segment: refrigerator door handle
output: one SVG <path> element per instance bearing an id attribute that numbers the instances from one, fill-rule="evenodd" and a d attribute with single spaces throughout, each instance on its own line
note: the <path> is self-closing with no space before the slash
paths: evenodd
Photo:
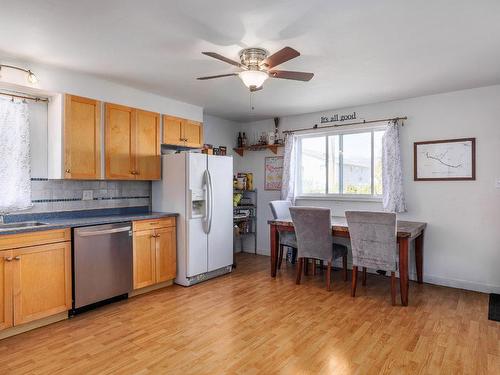
<path id="1" fill-rule="evenodd" d="M 203 221 L 203 229 L 206 234 L 208 234 L 209 230 L 210 205 L 209 199 L 209 190 L 210 188 L 209 183 L 209 179 L 208 170 L 205 170 L 203 174 L 203 182 L 205 193 L 205 215 Z"/>
<path id="2" fill-rule="evenodd" d="M 213 191 L 212 180 L 210 172 L 207 169 L 208 175 L 208 188 L 209 186 L 208 194 L 209 198 L 208 223 L 207 233 L 210 233 L 211 229 L 213 213 L 213 206 L 212 208 L 213 202 Z"/>

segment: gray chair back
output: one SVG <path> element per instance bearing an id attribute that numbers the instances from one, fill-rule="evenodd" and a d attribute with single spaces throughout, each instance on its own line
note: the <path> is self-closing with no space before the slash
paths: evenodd
<path id="1" fill-rule="evenodd" d="M 289 209 L 292 205 L 291 201 L 285 200 L 274 200 L 269 203 L 274 219 L 291 219 L 291 217 Z"/>
<path id="2" fill-rule="evenodd" d="M 363 267 L 394 272 L 397 268 L 397 249 L 396 226 L 396 214 L 392 213 L 378 212 L 346 211 L 346 215 L 350 236 L 353 261 L 354 266 Z"/>
<path id="3" fill-rule="evenodd" d="M 290 207 L 290 211 L 296 234 L 298 247 L 298 257 L 313 258 L 328 261 L 332 260 L 332 251 L 331 210 L 327 208 L 309 207 Z"/>

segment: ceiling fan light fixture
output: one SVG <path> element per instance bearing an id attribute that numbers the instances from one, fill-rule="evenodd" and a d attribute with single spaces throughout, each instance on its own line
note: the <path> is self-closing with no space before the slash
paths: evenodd
<path id="1" fill-rule="evenodd" d="M 256 88 L 260 88 L 263 84 L 269 77 L 268 73 L 264 71 L 256 70 L 247 70 L 238 73 L 239 78 L 240 78 L 246 87 L 250 89 L 252 87 Z"/>

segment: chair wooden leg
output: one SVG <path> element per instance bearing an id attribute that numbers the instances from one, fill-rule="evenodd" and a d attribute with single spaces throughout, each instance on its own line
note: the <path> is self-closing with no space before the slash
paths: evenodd
<path id="1" fill-rule="evenodd" d="M 309 258 L 303 258 L 304 275 L 309 275 Z"/>
<path id="2" fill-rule="evenodd" d="M 315 276 L 316 276 L 317 266 L 317 261 L 316 259 L 312 259 L 312 275 Z"/>
<path id="3" fill-rule="evenodd" d="M 356 290 L 357 284 L 358 268 L 357 266 L 353 266 L 352 269 L 352 279 L 351 296 L 354 297 L 355 297 Z"/>
<path id="4" fill-rule="evenodd" d="M 326 280 L 326 290 L 329 291 L 331 290 L 331 274 L 332 262 L 330 261 L 329 260 L 327 265 Z"/>
<path id="5" fill-rule="evenodd" d="M 296 284 L 299 285 L 301 280 L 302 271 L 303 267 L 304 258 L 298 258 L 296 262 L 297 263 L 296 270 Z"/>
<path id="6" fill-rule="evenodd" d="M 343 258 L 342 263 L 343 261 L 343 275 L 344 281 L 346 281 L 348 280 L 347 269 L 347 255 L 344 255 Z"/>
<path id="7" fill-rule="evenodd" d="M 396 281 L 395 272 L 391 272 L 391 295 L 392 305 L 395 306 L 396 304 Z"/>
<path id="8" fill-rule="evenodd" d="M 362 285 L 365 286 L 366 286 L 367 271 L 366 267 L 363 267 L 362 270 Z"/>
<path id="9" fill-rule="evenodd" d="M 284 249 L 284 245 L 280 244 L 279 248 L 278 261 L 278 269 L 282 268 L 281 267 L 283 257 Z"/>

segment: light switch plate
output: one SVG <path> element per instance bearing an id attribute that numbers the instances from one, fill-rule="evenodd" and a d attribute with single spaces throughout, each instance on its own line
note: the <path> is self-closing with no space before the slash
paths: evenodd
<path id="1" fill-rule="evenodd" d="M 500 178 L 497 178 L 496 181 L 495 187 L 498 189 L 500 189 Z"/>
<path id="2" fill-rule="evenodd" d="M 93 191 L 91 190 L 83 190 L 83 193 L 82 200 L 93 200 Z"/>

